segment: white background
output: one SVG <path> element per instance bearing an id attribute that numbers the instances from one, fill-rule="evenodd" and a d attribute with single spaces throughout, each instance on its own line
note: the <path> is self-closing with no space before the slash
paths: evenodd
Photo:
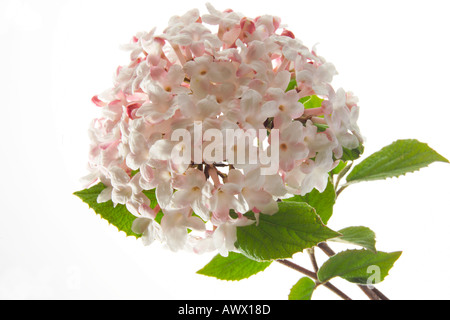
<path id="1" fill-rule="evenodd" d="M 204 1 L 99 1 L 40 1 L 0 0 L 0 122 L 1 144 L 0 299 L 286 299 L 291 286 L 300 278 L 300 274 L 276 263 L 263 273 L 241 282 L 224 282 L 194 274 L 213 257 L 168 252 L 157 246 L 143 247 L 139 241 L 126 237 L 97 216 L 72 193 L 80 189 L 79 178 L 84 175 L 88 149 L 87 129 L 91 119 L 99 114 L 89 99 L 112 85 L 112 76 L 117 66 L 128 63 L 128 55 L 118 49 L 137 32 L 157 26 L 161 32 L 170 17 L 197 6 L 205 14 Z M 219 9 L 231 8 L 253 17 L 267 13 L 279 16 L 308 47 L 320 42 L 317 52 L 335 65 L 340 74 L 333 84 L 354 92 L 361 100 L 360 126 L 366 139 L 366 156 L 399 138 L 414 138 L 428 143 L 445 157 L 450 158 L 449 125 L 450 48 L 448 37 L 450 26 L 448 1 L 240 1 L 210 1 Z M 405 251 L 380 288 L 391 299 L 450 299 L 448 272 L 450 259 L 449 242 L 450 219 L 449 198 L 450 164 L 436 163 L 421 171 L 401 178 L 352 186 L 342 193 L 329 224 L 332 229 L 362 225 L 370 227 L 377 233 L 378 249 L 382 251 Z M 335 279 L 335 283 L 355 299 L 366 298 L 353 286 Z M 335 299 L 334 295 L 321 287 L 315 294 L 315 299 Z M 303 253 L 294 260 L 311 269 Z"/>

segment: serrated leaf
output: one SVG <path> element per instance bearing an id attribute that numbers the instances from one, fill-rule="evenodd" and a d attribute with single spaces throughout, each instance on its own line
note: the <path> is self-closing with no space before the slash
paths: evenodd
<path id="1" fill-rule="evenodd" d="M 384 280 L 390 270 L 401 255 L 401 252 L 395 252 L 391 253 L 379 252 L 375 253 L 367 250 L 346 250 L 348 251 L 341 252 L 332 257 L 323 264 L 317 273 L 319 282 L 326 282 L 335 277 L 340 277 L 352 283 L 367 284 L 375 284 Z"/>
<path id="2" fill-rule="evenodd" d="M 350 227 L 337 231 L 342 234 L 342 236 L 334 239 L 330 239 L 330 241 L 345 243 L 350 244 L 358 245 L 371 251 L 376 253 L 376 236 L 374 232 L 370 229 L 366 227 Z"/>
<path id="3" fill-rule="evenodd" d="M 289 300 L 311 300 L 312 296 L 313 293 L 316 287 L 316 286 L 315 282 L 311 279 L 307 277 L 304 277 L 299 280 L 291 289 L 290 293 L 288 297 Z"/>
<path id="4" fill-rule="evenodd" d="M 448 160 L 429 147 L 427 144 L 414 140 L 399 140 L 373 154 L 354 167 L 346 179 L 348 184 L 364 181 L 378 180 L 400 176 L 409 172 L 413 172 L 425 167 L 434 162 L 449 162 Z"/>
<path id="5" fill-rule="evenodd" d="M 296 195 L 293 197 L 286 200 L 288 201 L 305 202 L 314 208 L 316 212 L 321 218 L 324 224 L 327 224 L 333 213 L 333 209 L 336 199 L 336 193 L 333 185 L 330 179 L 325 190 L 321 193 L 316 189 L 314 189 L 309 193 L 304 196 Z"/>
<path id="6" fill-rule="evenodd" d="M 216 278 L 221 280 L 236 281 L 246 279 L 264 270 L 271 265 L 271 262 L 259 262 L 252 260 L 241 254 L 233 252 L 230 252 L 228 257 L 224 257 L 220 255 L 215 256 L 206 266 L 197 272 L 199 274 Z"/>
<path id="7" fill-rule="evenodd" d="M 133 222 L 136 218 L 127 210 L 126 206 L 118 204 L 115 208 L 112 201 L 110 201 L 103 203 L 97 203 L 97 199 L 99 194 L 106 188 L 102 183 L 100 183 L 90 188 L 80 191 L 73 194 L 77 196 L 99 215 L 110 223 L 119 229 L 119 231 L 123 231 L 128 236 L 133 236 L 140 239 L 140 235 L 135 234 L 131 229 Z"/>
<path id="8" fill-rule="evenodd" d="M 272 216 L 261 214 L 259 218 L 259 225 L 255 224 L 237 228 L 237 238 L 236 247 L 245 255 L 251 259 L 258 261 L 266 261 L 280 259 L 291 258 L 293 254 L 314 246 L 328 239 L 340 236 L 341 235 L 325 226 L 313 208 L 304 202 L 280 202 L 278 212 Z"/>

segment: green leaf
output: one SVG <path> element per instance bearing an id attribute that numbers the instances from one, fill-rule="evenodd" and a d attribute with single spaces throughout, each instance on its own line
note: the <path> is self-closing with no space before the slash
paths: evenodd
<path id="1" fill-rule="evenodd" d="M 286 92 L 287 92 L 296 88 L 297 84 L 296 79 L 291 79 L 286 90 Z"/>
<path id="2" fill-rule="evenodd" d="M 311 279 L 307 277 L 304 277 L 299 280 L 291 289 L 288 299 L 291 300 L 311 300 L 312 296 L 313 293 L 316 287 L 316 286 L 315 282 Z"/>
<path id="3" fill-rule="evenodd" d="M 304 106 L 306 110 L 307 109 L 317 108 L 321 107 L 322 103 L 324 100 L 315 95 L 310 96 L 300 99 L 300 101 Z"/>
<path id="4" fill-rule="evenodd" d="M 268 260 L 291 258 L 296 253 L 312 247 L 328 239 L 340 236 L 340 234 L 326 227 L 316 213 L 314 208 L 303 202 L 280 202 L 278 212 L 272 216 L 261 214 L 259 218 L 259 223 L 237 228 L 237 238 L 236 247 L 244 254 L 251 259 L 258 261 L 270 261 Z"/>
<path id="5" fill-rule="evenodd" d="M 304 196 L 297 195 L 292 198 L 287 199 L 287 201 L 305 202 L 315 209 L 317 214 L 320 216 L 324 224 L 327 224 L 333 213 L 333 207 L 335 203 L 336 199 L 336 193 L 333 185 L 330 179 L 326 188 L 322 194 L 316 189 L 314 189 L 309 193 Z"/>
<path id="6" fill-rule="evenodd" d="M 375 248 L 376 240 L 376 236 L 374 232 L 370 229 L 366 227 L 359 227 L 350 227 L 337 231 L 342 234 L 342 236 L 334 239 L 330 239 L 330 241 L 339 242 L 358 245 L 371 251 L 376 253 L 376 246 Z"/>
<path id="7" fill-rule="evenodd" d="M 375 284 L 383 281 L 397 259 L 401 256 L 402 252 L 395 252 L 391 253 L 379 252 L 375 253 L 367 250 L 349 250 L 339 253 L 327 260 L 318 271 L 318 278 L 321 283 L 326 282 L 335 277 L 340 277 L 352 283 L 367 284 Z"/>
<path id="8" fill-rule="evenodd" d="M 348 183 L 354 183 L 358 182 L 384 179 L 394 177 L 398 177 L 407 173 L 416 171 L 434 162 L 449 162 L 448 160 L 429 147 L 427 144 L 414 140 L 399 140 L 373 154 L 354 167 L 346 179 Z"/>
<path id="9" fill-rule="evenodd" d="M 340 160 L 338 166 L 335 167 L 331 172 L 332 175 L 335 175 L 340 173 L 344 169 L 347 167 L 347 162 L 341 161 Z"/>
<path id="10" fill-rule="evenodd" d="M 314 123 L 314 125 L 318 128 L 317 131 L 318 132 L 322 132 L 326 131 L 327 128 L 328 130 L 329 126 L 324 124 Z"/>
<path id="11" fill-rule="evenodd" d="M 364 147 L 361 143 L 357 148 L 353 149 L 351 149 L 343 148 L 343 154 L 341 158 L 342 161 L 352 161 L 356 160 L 360 158 L 364 151 Z"/>
<path id="12" fill-rule="evenodd" d="M 118 204 L 115 208 L 111 200 L 105 203 L 97 203 L 97 198 L 100 193 L 106 188 L 101 182 L 91 188 L 73 193 L 77 196 L 99 215 L 113 225 L 119 229 L 119 231 L 123 231 L 128 236 L 133 236 L 137 238 L 141 236 L 134 233 L 131 229 L 133 222 L 136 218 L 127 210 L 126 206 Z"/>
<path id="13" fill-rule="evenodd" d="M 270 266 L 271 262 L 258 262 L 250 259 L 241 254 L 233 252 L 230 252 L 228 257 L 224 257 L 220 255 L 215 256 L 205 267 L 197 272 L 199 274 L 216 278 L 221 280 L 236 281 L 246 279 L 264 270 Z"/>

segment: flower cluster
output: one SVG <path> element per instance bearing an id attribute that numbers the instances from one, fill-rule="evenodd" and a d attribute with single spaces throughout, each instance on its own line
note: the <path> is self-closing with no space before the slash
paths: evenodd
<path id="1" fill-rule="evenodd" d="M 113 87 L 91 100 L 101 109 L 101 116 L 93 121 L 90 130 L 91 144 L 89 162 L 90 173 L 86 178 L 88 185 L 100 180 L 106 187 L 97 199 L 99 203 L 111 200 L 115 204 L 126 205 L 130 213 L 137 216 L 132 229 L 148 244 L 158 239 L 173 250 L 188 249 L 198 252 L 217 250 L 223 255 L 235 249 L 236 227 L 258 222 L 245 217 L 252 210 L 257 218 L 261 214 L 274 214 L 278 211 L 277 201 L 295 194 L 305 195 L 315 188 L 322 192 L 328 183 L 328 174 L 337 164 L 343 153 L 343 148 L 354 149 L 362 142 L 357 123 L 359 109 L 356 98 L 342 89 L 335 91 L 330 83 L 337 73 L 334 66 L 302 44 L 291 31 L 282 26 L 279 17 L 265 15 L 252 19 L 230 10 L 220 11 L 207 4 L 208 13 L 201 16 L 198 10 L 192 10 L 181 16 L 172 17 L 166 29 L 159 35 L 155 30 L 138 33 L 126 47 L 131 53 L 131 63 L 117 69 Z M 173 132 L 182 128 L 193 134 L 195 123 L 202 123 L 202 133 L 212 129 L 221 132 L 225 130 L 265 130 L 267 139 L 258 139 L 257 143 L 268 150 L 275 139 L 274 132 L 279 132 L 277 150 L 279 165 L 273 174 L 261 174 L 262 163 L 236 163 L 224 155 L 221 162 L 190 158 L 187 162 L 173 161 L 173 149 L 180 151 L 188 146 L 172 139 Z M 200 138 L 192 139 L 193 148 L 206 148 L 213 142 L 202 134 Z M 304 103 L 309 97 L 314 97 L 322 103 L 313 108 L 305 108 Z M 224 150 L 237 149 L 238 140 L 219 144 Z M 158 204 L 151 203 L 146 191 L 154 191 Z M 159 213 L 163 214 L 162 220 L 156 219 Z"/>

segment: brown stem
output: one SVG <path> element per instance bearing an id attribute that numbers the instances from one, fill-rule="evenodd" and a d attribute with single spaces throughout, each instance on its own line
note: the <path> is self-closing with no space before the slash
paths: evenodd
<path id="1" fill-rule="evenodd" d="M 376 293 L 373 290 L 366 286 L 359 284 L 358 283 L 358 287 L 371 299 L 369 300 L 380 300 L 380 299 Z"/>
<path id="2" fill-rule="evenodd" d="M 304 268 L 290 261 L 286 260 L 277 260 L 277 262 L 286 266 L 303 274 L 315 280 L 317 280 L 317 274 Z"/>
<path id="3" fill-rule="evenodd" d="M 349 186 L 347 184 L 346 186 L 342 186 L 338 191 L 337 189 L 336 196 L 337 198 L 342 192 L 343 191 Z"/>
<path id="4" fill-rule="evenodd" d="M 388 298 L 381 292 L 376 288 L 374 287 L 373 286 L 372 290 L 380 299 L 381 300 L 389 300 L 389 298 Z"/>
<path id="5" fill-rule="evenodd" d="M 316 275 L 319 269 L 315 255 L 315 253 L 314 248 L 310 248 L 312 249 L 308 249 L 308 253 L 313 267 Z"/>
<path id="6" fill-rule="evenodd" d="M 277 260 L 277 262 L 295 270 L 315 280 L 318 280 L 317 275 L 317 274 L 298 265 L 294 263 L 287 260 Z M 319 283 L 319 284 L 324 286 L 336 294 L 340 297 L 345 300 L 353 300 L 344 293 L 329 282 L 323 284 Z"/>

